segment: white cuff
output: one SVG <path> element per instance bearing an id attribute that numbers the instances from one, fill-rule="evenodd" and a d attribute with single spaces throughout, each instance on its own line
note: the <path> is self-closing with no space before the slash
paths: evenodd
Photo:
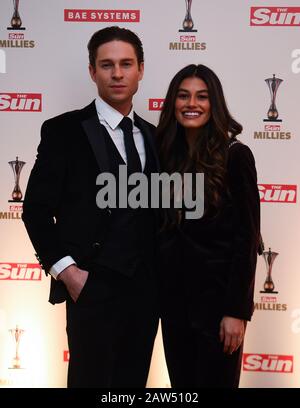
<path id="1" fill-rule="evenodd" d="M 66 268 L 71 265 L 76 263 L 71 256 L 65 256 L 65 257 L 61 259 L 57 262 L 50 268 L 49 272 L 53 278 L 57 279 L 58 275 Z"/>

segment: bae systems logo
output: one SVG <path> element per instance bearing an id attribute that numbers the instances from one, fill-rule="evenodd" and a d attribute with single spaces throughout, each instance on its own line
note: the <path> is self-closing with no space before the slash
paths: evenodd
<path id="1" fill-rule="evenodd" d="M 297 185 L 283 185 L 275 184 L 277 185 L 265 184 L 259 184 L 258 187 L 261 202 L 272 203 L 297 203 Z"/>
<path id="2" fill-rule="evenodd" d="M 245 353 L 243 356 L 243 370 L 250 372 L 257 372 L 280 373 L 293 373 L 293 356 L 289 355 L 260 354 L 254 354 Z"/>
<path id="3" fill-rule="evenodd" d="M 108 10 L 74 9 L 64 9 L 64 21 L 69 22 L 118 22 L 135 23 L 140 22 L 140 10 Z"/>
<path id="4" fill-rule="evenodd" d="M 148 106 L 149 111 L 161 111 L 164 103 L 164 99 L 163 99 L 151 98 L 153 99 L 149 99 Z"/>
<path id="5" fill-rule="evenodd" d="M 300 7 L 251 7 L 250 12 L 250 26 L 269 26 L 273 27 L 279 26 L 300 27 Z"/>
<path id="6" fill-rule="evenodd" d="M 8 280 L 12 281 L 41 281 L 42 272 L 41 268 L 39 264 L 23 263 L 0 263 L 0 281 Z"/>
<path id="7" fill-rule="evenodd" d="M 0 93 L 0 111 L 11 112 L 42 112 L 42 94 L 38 93 Z"/>
<path id="8" fill-rule="evenodd" d="M 63 353 L 63 361 L 65 362 L 69 362 L 70 354 L 69 355 L 69 350 L 64 350 Z"/>

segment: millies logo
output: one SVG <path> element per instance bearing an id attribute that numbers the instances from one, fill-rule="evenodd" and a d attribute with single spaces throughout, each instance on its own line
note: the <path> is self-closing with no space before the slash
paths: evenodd
<path id="1" fill-rule="evenodd" d="M 0 111 L 15 112 L 42 112 L 42 94 L 36 93 L 21 93 L 23 94 L 17 93 L 0 93 Z"/>
<path id="2" fill-rule="evenodd" d="M 20 205 L 9 205 L 7 211 L 0 211 L 0 221 L 3 220 L 21 220 L 21 213 L 22 215 L 23 208 L 22 204 L 18 204 Z"/>
<path id="3" fill-rule="evenodd" d="M 42 272 L 41 268 L 39 264 L 19 263 L 0 263 L 0 280 L 13 280 L 41 281 L 41 276 Z"/>
<path id="4" fill-rule="evenodd" d="M 254 131 L 254 139 L 261 140 L 269 140 L 286 141 L 292 139 L 292 134 L 284 125 L 283 130 L 281 125 L 283 121 L 280 116 L 280 113 L 277 108 L 276 103 L 277 96 L 279 87 L 285 81 L 274 74 L 269 75 L 271 76 L 264 80 L 268 88 L 270 97 L 268 106 L 266 103 L 266 109 L 264 119 L 263 117 L 264 127 Z"/>
<path id="5" fill-rule="evenodd" d="M 25 31 L 27 34 L 27 29 L 23 25 L 22 19 L 20 15 L 19 9 L 19 5 L 20 1 L 18 0 L 12 0 L 13 6 L 12 16 L 11 17 L 8 24 L 11 24 L 7 28 L 7 36 L 4 40 L 0 38 L 0 48 L 31 48 L 35 47 L 35 41 L 30 39 L 25 38 Z"/>
<path id="6" fill-rule="evenodd" d="M 160 111 L 162 108 L 164 103 L 164 99 L 149 99 L 149 103 L 148 108 L 150 111 Z"/>
<path id="7" fill-rule="evenodd" d="M 277 203 L 297 203 L 297 185 L 283 185 L 259 184 L 258 186 L 260 198 L 260 202 Z"/>
<path id="8" fill-rule="evenodd" d="M 178 31 L 180 34 L 175 41 L 169 42 L 169 51 L 202 51 L 206 50 L 207 46 L 206 42 L 200 42 L 195 33 L 199 30 L 195 29 L 194 22 L 191 11 L 192 5 L 192 0 L 186 0 L 181 2 L 183 7 L 185 2 L 185 13 L 183 16 L 181 26 Z M 196 16 L 199 17 L 199 15 Z"/>
<path id="9" fill-rule="evenodd" d="M 293 356 L 287 355 L 282 355 L 260 354 L 243 354 L 243 371 L 261 372 L 282 373 L 293 373 Z"/>
<path id="10" fill-rule="evenodd" d="M 133 22 L 133 23 L 140 22 L 140 10 L 101 10 L 79 9 L 64 9 L 64 21 L 69 22 L 124 22 L 128 23 Z"/>
<path id="11" fill-rule="evenodd" d="M 251 7 L 250 12 L 250 26 L 285 26 L 300 27 L 300 7 Z"/>

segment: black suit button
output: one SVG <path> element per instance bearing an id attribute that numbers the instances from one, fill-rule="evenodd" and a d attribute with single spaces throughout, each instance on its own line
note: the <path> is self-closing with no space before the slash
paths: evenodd
<path id="1" fill-rule="evenodd" d="M 107 209 L 108 215 L 111 215 L 111 210 L 109 208 Z"/>
<path id="2" fill-rule="evenodd" d="M 93 248 L 95 249 L 99 249 L 101 245 L 99 242 L 94 242 L 92 245 Z"/>

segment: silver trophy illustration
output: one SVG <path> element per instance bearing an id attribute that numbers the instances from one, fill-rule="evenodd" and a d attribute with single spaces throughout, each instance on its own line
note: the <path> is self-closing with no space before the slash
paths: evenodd
<path id="1" fill-rule="evenodd" d="M 272 278 L 272 270 L 275 259 L 279 254 L 276 252 L 271 251 L 271 248 L 269 248 L 269 251 L 264 251 L 262 255 L 265 261 L 266 266 L 267 270 L 267 275 L 266 279 L 264 283 L 264 290 L 259 292 L 262 293 L 269 293 L 275 294 L 279 292 L 275 291 L 274 290 L 275 286 L 273 281 Z"/>
<path id="2" fill-rule="evenodd" d="M 270 93 L 271 99 L 271 103 L 269 109 L 267 113 L 268 118 L 263 120 L 265 122 L 282 122 L 282 120 L 278 118 L 278 110 L 277 110 L 275 102 L 278 89 L 283 80 L 275 77 L 275 74 L 273 74 L 273 78 L 269 78 L 265 79 L 266 84 L 267 83 Z"/>
<path id="3" fill-rule="evenodd" d="M 15 369 L 20 369 L 21 367 L 21 365 L 19 353 L 19 347 L 21 338 L 24 332 L 24 330 L 23 329 L 19 329 L 17 325 L 14 329 L 11 329 L 9 330 L 12 335 L 15 342 L 15 354 L 12 360 L 12 367 L 9 367 Z"/>
<path id="4" fill-rule="evenodd" d="M 179 29 L 179 32 L 197 32 L 197 30 L 193 29 L 194 25 L 194 23 L 191 16 L 191 10 L 192 0 L 185 0 L 186 4 L 186 13 L 185 17 L 183 21 L 183 29 Z"/>
<path id="5" fill-rule="evenodd" d="M 18 157 L 16 157 L 16 159 L 17 160 L 8 162 L 11 167 L 13 171 L 15 181 L 15 185 L 12 194 L 12 200 L 8 200 L 8 202 L 22 202 L 22 197 L 23 197 L 19 184 L 21 171 L 23 167 L 26 163 L 22 161 L 19 161 Z"/>

